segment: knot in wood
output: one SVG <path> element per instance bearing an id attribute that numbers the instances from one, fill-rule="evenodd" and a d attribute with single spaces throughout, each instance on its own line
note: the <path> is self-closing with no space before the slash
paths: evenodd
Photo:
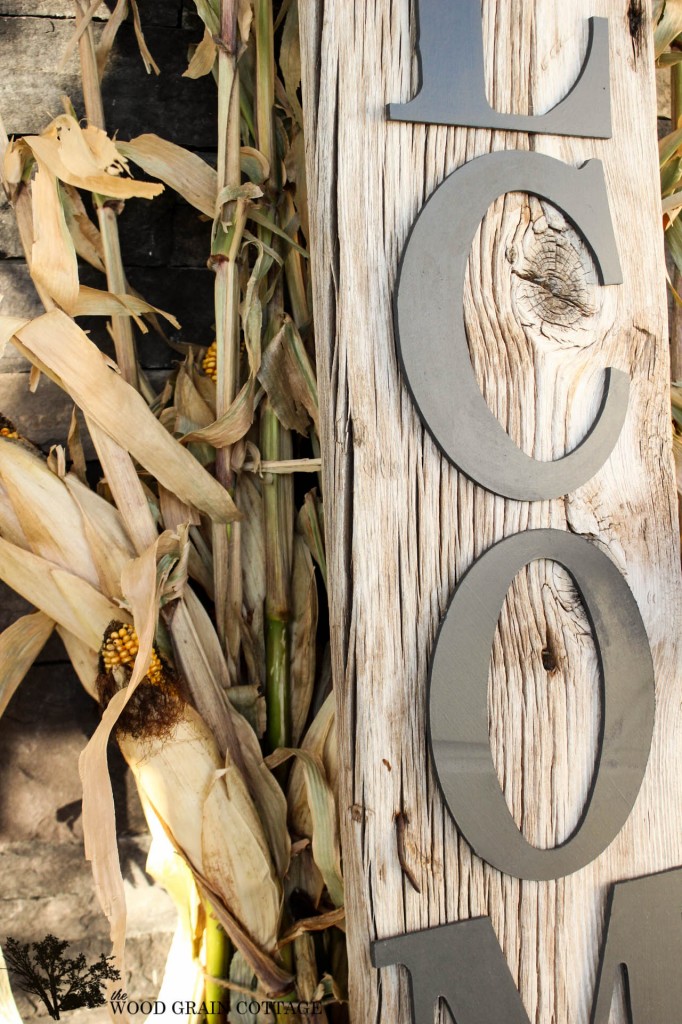
<path id="1" fill-rule="evenodd" d="M 591 300 L 586 268 L 583 257 L 570 238 L 555 230 L 550 229 L 534 237 L 530 245 L 524 252 L 513 272 L 521 281 L 517 294 L 520 310 L 531 318 L 559 327 L 572 327 L 595 312 Z"/>

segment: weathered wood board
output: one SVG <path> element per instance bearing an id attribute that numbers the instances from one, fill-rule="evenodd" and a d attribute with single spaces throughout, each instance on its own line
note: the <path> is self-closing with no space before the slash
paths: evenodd
<path id="1" fill-rule="evenodd" d="M 553 107 L 573 85 L 585 55 L 588 16 L 609 17 L 613 138 L 602 141 L 387 122 L 385 105 L 410 100 L 418 86 L 414 3 L 409 0 L 300 0 L 319 383 L 324 420 L 325 493 L 334 669 L 340 726 L 341 800 L 353 1017 L 357 1023 L 410 1024 L 405 970 L 371 968 L 369 941 L 489 914 L 532 1024 L 588 1024 L 609 884 L 682 864 L 682 778 L 679 551 L 669 423 L 666 303 L 655 131 L 656 108 L 649 5 L 619 0 L 482 1 L 488 97 L 499 111 L 539 114 Z M 648 633 L 655 664 L 657 711 L 653 750 L 634 812 L 618 837 L 592 865 L 558 882 L 527 882 L 505 876 L 478 860 L 458 833 L 440 798 L 426 748 L 425 688 L 434 635 L 457 581 L 476 558 L 503 537 L 544 526 L 586 536 L 615 562 L 634 594 Z M 502 149 L 531 149 L 579 166 L 593 156 L 603 161 L 624 285 L 599 288 L 590 255 L 557 209 L 521 193 L 508 194 L 490 207 L 471 250 L 464 302 L 472 365 L 489 407 L 522 450 L 540 460 L 559 458 L 579 443 L 595 418 L 607 365 L 627 371 L 632 381 L 628 417 L 616 448 L 596 478 L 564 498 L 529 503 L 502 499 L 481 489 L 448 465 L 423 427 L 401 377 L 395 347 L 392 304 L 399 258 L 416 215 L 447 174 L 476 156 Z M 598 664 L 587 618 L 569 576 L 553 562 L 541 561 L 518 573 L 502 610 L 490 660 L 489 711 L 491 749 L 507 803 L 527 840 L 542 848 L 560 844 L 577 826 L 592 777 L 599 725 Z M 612 1009 L 612 1024 L 628 1022 L 622 1001 Z"/>

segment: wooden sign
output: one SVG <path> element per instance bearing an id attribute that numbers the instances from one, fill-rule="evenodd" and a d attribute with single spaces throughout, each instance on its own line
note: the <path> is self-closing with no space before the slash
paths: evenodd
<path id="1" fill-rule="evenodd" d="M 682 814 L 679 549 L 670 439 L 665 295 L 657 167 L 651 13 L 639 3 L 482 0 L 354 0 L 349 4 L 300 0 L 320 390 L 325 420 L 326 504 L 333 653 L 338 703 L 352 1013 L 356 1022 L 491 1024 L 669 1024 L 682 1018 Z"/>

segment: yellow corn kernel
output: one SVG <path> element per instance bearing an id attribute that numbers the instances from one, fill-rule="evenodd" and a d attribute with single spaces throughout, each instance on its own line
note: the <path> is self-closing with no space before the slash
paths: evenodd
<path id="1" fill-rule="evenodd" d="M 101 656 L 104 672 L 107 673 L 117 666 L 133 666 L 136 657 L 139 650 L 139 639 L 133 626 L 125 625 L 125 626 L 113 629 L 105 638 L 101 651 Z M 164 672 L 163 665 L 157 651 L 153 648 L 151 661 L 146 677 L 151 684 L 159 685 L 163 682 Z"/>

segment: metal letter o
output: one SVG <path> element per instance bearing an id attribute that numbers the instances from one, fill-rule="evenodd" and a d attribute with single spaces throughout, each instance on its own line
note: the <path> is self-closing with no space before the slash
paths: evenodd
<path id="1" fill-rule="evenodd" d="M 546 881 L 573 873 L 596 859 L 616 837 L 630 815 L 644 777 L 653 735 L 655 705 L 653 664 L 647 636 L 635 599 L 616 566 L 603 552 L 581 537 L 555 530 L 532 530 L 500 541 L 475 562 L 457 587 L 437 637 L 430 675 L 428 703 L 429 743 L 443 796 L 457 826 L 477 855 L 500 871 L 519 878 Z M 539 558 L 551 559 L 563 565 L 575 581 L 591 624 L 601 669 L 601 721 L 600 738 L 591 789 L 579 825 L 565 843 L 543 851 L 531 845 L 517 828 L 500 787 L 490 749 L 487 700 L 489 664 L 493 638 L 504 598 L 516 574 L 528 563 Z"/>

